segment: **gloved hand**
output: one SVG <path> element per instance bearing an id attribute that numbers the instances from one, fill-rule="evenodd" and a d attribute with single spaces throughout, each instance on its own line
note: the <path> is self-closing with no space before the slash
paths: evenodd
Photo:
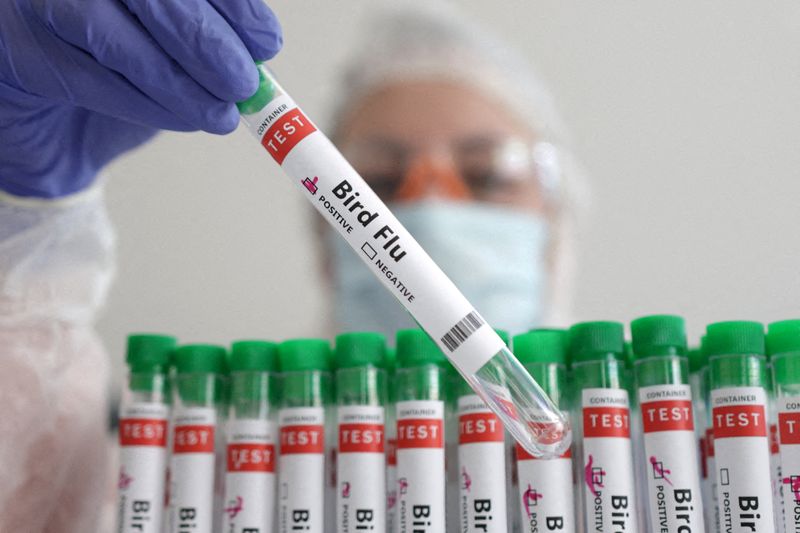
<path id="1" fill-rule="evenodd" d="M 258 86 L 258 74 L 253 61 L 272 58 L 282 46 L 281 29 L 273 13 L 261 0 L 0 0 L 0 189 L 15 195 L 53 198 L 76 192 L 90 185 L 99 169 L 113 158 L 149 139 L 159 129 L 190 131 L 199 129 L 220 134 L 234 131 L 239 119 L 234 103 L 252 96 Z"/>

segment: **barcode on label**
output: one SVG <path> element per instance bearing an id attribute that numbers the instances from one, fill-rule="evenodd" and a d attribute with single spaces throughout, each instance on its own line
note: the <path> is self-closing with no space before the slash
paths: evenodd
<path id="1" fill-rule="evenodd" d="M 452 352 L 460 346 L 475 331 L 485 324 L 484 320 L 473 310 L 457 323 L 441 338 L 441 342 Z"/>

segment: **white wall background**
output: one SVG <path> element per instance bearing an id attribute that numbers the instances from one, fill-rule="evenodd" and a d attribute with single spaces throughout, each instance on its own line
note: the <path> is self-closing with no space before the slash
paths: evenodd
<path id="1" fill-rule="evenodd" d="M 711 320 L 743 318 L 767 321 L 800 315 L 800 106 L 800 4 L 794 1 L 654 2 L 491 1 L 461 2 L 462 8 L 524 51 L 548 82 L 573 135 L 574 150 L 590 174 L 594 205 L 580 240 L 581 259 L 575 305 L 576 319 L 624 319 L 652 312 L 674 312 L 686 316 L 693 340 Z M 204 134 L 167 134 L 109 167 L 108 195 L 111 213 L 119 235 L 119 272 L 100 330 L 112 353 L 120 358 L 126 333 L 134 330 L 173 332 L 185 341 L 227 342 L 240 337 L 282 338 L 323 333 L 326 309 L 313 248 L 310 208 L 245 131 L 222 138 Z M 274 65 L 284 84 L 312 118 L 325 116 L 343 58 L 371 1 L 302 2 L 297 0 L 272 0 L 271 4 L 283 22 L 286 45 Z"/>

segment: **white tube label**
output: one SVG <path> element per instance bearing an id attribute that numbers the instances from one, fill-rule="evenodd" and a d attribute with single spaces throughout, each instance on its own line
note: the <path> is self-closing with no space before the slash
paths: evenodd
<path id="1" fill-rule="evenodd" d="M 517 461 L 519 506 L 521 513 L 521 532 L 526 533 L 535 533 L 555 531 L 566 533 L 576 532 L 575 521 L 574 492 L 571 450 L 567 450 L 562 456 L 545 460 L 534 457 L 517 443 L 515 451 Z"/>
<path id="2" fill-rule="evenodd" d="M 467 300 L 420 246 L 327 138 L 303 113 L 288 95 L 280 94 L 259 112 L 243 116 L 245 124 L 320 213 L 341 235 L 373 273 L 432 337 L 448 357 L 467 375 L 472 375 L 504 347 L 503 341 L 471 306 Z"/>
<path id="3" fill-rule="evenodd" d="M 337 514 L 338 532 L 345 533 L 364 531 L 380 531 L 384 529 L 386 521 L 385 505 L 386 465 L 385 454 L 384 409 L 380 406 L 353 406 L 338 407 L 337 498 Z"/>
<path id="4" fill-rule="evenodd" d="M 657 385 L 639 388 L 639 396 L 644 436 L 645 468 L 649 497 L 649 511 L 651 531 L 690 531 L 694 533 L 703 533 L 704 529 L 702 499 L 695 436 L 691 390 L 689 385 Z"/>
<path id="5" fill-rule="evenodd" d="M 788 397 L 778 399 L 778 427 L 781 469 L 781 481 L 784 511 L 783 515 L 786 533 L 800 533 L 800 397 Z"/>
<path id="6" fill-rule="evenodd" d="M 486 533 L 506 533 L 507 529 L 504 428 L 500 420 L 477 395 L 466 395 L 458 398 L 458 417 L 459 429 L 458 444 L 459 502 L 461 531 L 480 531 Z"/>
<path id="7" fill-rule="evenodd" d="M 770 475 L 770 454 L 766 413 L 767 400 L 765 390 L 759 387 L 733 387 L 712 390 L 711 396 L 719 517 L 721 530 L 727 532 L 769 532 L 774 530 L 774 521 Z"/>
<path id="8" fill-rule="evenodd" d="M 272 531 L 274 517 L 275 497 L 275 471 L 276 457 L 274 424 L 267 420 L 255 419 L 229 420 L 227 428 L 225 494 L 223 513 L 223 532 L 228 533 L 266 533 Z"/>
<path id="9" fill-rule="evenodd" d="M 398 443 L 397 456 L 398 497 L 397 526 L 396 533 L 440 533 L 445 531 L 445 479 L 444 440 L 444 405 L 443 401 L 427 400 L 397 402 L 396 406 Z"/>
<path id="10" fill-rule="evenodd" d="M 213 524 L 214 481 L 215 467 L 215 442 L 216 414 L 214 408 L 196 407 L 180 409 L 174 416 L 173 451 L 171 466 L 170 531 L 174 533 L 189 531 L 193 533 L 211 533 Z"/>
<path id="11" fill-rule="evenodd" d="M 165 494 L 165 474 L 167 455 L 168 409 L 167 405 L 156 403 L 136 403 L 126 406 L 121 410 L 119 428 L 120 460 L 120 469 L 118 481 L 118 532 L 157 533 L 161 531 Z"/>
<path id="12" fill-rule="evenodd" d="M 279 532 L 284 533 L 301 532 L 308 533 L 322 533 L 324 528 L 325 460 L 325 413 L 322 407 L 283 408 L 279 412 L 280 436 L 279 481 Z"/>
<path id="13" fill-rule="evenodd" d="M 584 464 L 583 471 L 586 530 L 601 533 L 613 531 L 637 532 L 634 476 L 630 435 L 630 422 L 629 401 L 627 390 L 591 388 L 582 390 L 583 446 Z"/>

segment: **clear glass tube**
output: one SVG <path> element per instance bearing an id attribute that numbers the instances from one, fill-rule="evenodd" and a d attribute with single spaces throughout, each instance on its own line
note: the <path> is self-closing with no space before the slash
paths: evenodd
<path id="1" fill-rule="evenodd" d="M 500 348 L 502 341 L 408 232 L 329 140 L 323 135 L 277 82 L 265 65 L 259 64 L 260 87 L 252 97 L 238 105 L 244 124 L 320 213 L 340 234 L 380 280 L 439 346 L 476 392 L 501 419 L 512 436 L 530 453 L 537 456 L 561 455 L 570 445 L 570 429 L 568 421 L 508 349 Z"/>

